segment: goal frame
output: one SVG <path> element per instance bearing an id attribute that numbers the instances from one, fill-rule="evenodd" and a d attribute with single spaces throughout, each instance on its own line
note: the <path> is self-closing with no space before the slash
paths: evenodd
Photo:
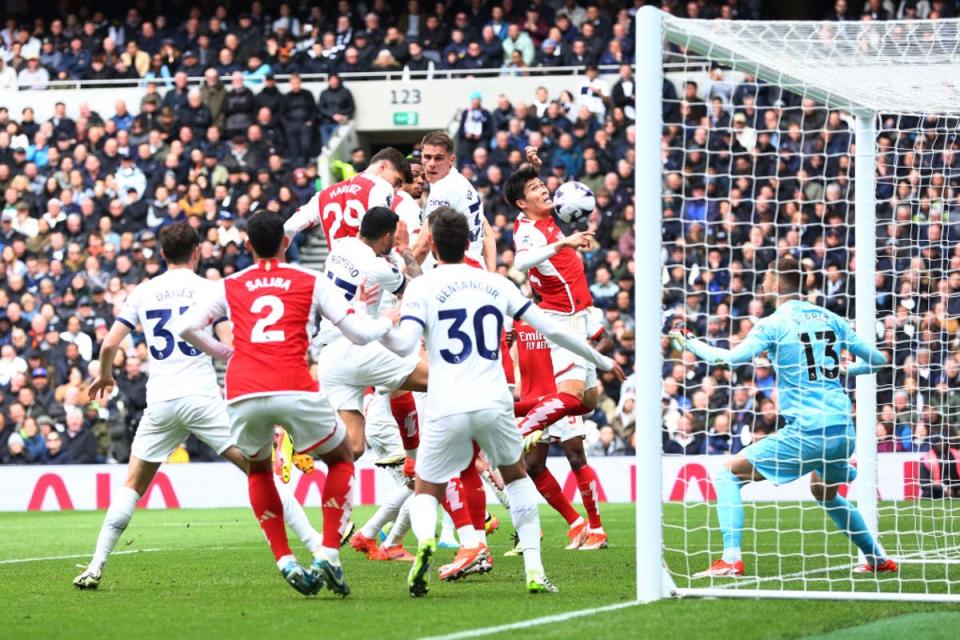
<path id="1" fill-rule="evenodd" d="M 663 124 L 661 112 L 664 44 L 670 41 L 670 33 L 664 27 L 664 12 L 650 5 L 642 7 L 636 15 L 635 164 L 635 287 L 636 361 L 659 372 L 662 364 L 661 261 L 662 191 L 661 137 Z M 637 434 L 635 459 L 636 521 L 636 574 L 638 602 L 648 602 L 675 596 L 934 601 L 957 601 L 957 596 L 948 594 L 697 588 L 677 588 L 665 566 L 663 537 L 662 464 L 660 381 L 658 376 L 637 381 L 635 403 Z M 855 119 L 855 167 L 870 169 L 856 174 L 854 200 L 856 214 L 855 235 L 855 326 L 857 334 L 870 345 L 875 345 L 876 305 L 876 209 L 877 111 L 849 101 L 837 107 L 849 110 Z M 878 534 L 876 411 L 877 384 L 874 375 L 856 378 L 856 416 L 858 481 L 857 504 L 872 534 Z M 729 67 L 775 84 L 805 84 L 781 70 L 737 56 L 707 40 L 695 38 L 678 43 L 697 53 L 708 56 Z M 808 84 L 807 95 L 823 103 L 836 104 L 836 96 Z"/>

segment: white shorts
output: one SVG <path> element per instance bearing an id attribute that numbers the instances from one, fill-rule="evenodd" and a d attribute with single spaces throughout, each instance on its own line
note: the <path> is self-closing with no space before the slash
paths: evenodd
<path id="1" fill-rule="evenodd" d="M 346 438 L 346 429 L 336 418 L 335 413 L 324 395 L 319 393 L 294 393 L 254 397 L 238 400 L 228 405 L 231 434 L 236 445 L 245 456 L 252 460 L 263 460 L 269 458 L 272 452 L 272 444 L 275 424 L 284 427 L 290 436 L 296 452 L 322 455 L 336 448 Z"/>
<path id="2" fill-rule="evenodd" d="M 402 454 L 404 450 L 398 427 L 390 409 L 390 403 L 389 396 L 385 393 L 372 393 L 365 396 L 365 435 L 367 446 L 374 456 L 378 459 L 391 454 Z"/>
<path id="3" fill-rule="evenodd" d="M 188 396 L 149 405 L 144 412 L 132 443 L 131 454 L 144 461 L 158 463 L 165 462 L 171 453 L 192 433 L 219 455 L 233 444 L 225 401 L 221 398 L 209 396 Z"/>
<path id="4" fill-rule="evenodd" d="M 540 440 L 546 442 L 564 442 L 576 438 L 584 438 L 586 435 L 586 429 L 583 421 L 582 416 L 568 416 L 555 422 L 545 429 Z"/>
<path id="5" fill-rule="evenodd" d="M 336 411 L 347 410 L 362 411 L 365 391 L 369 387 L 378 387 L 392 390 L 399 388 L 416 367 L 420 360 L 419 352 L 407 357 L 398 356 L 377 341 L 362 346 L 353 344 L 344 338 L 324 346 L 321 351 L 317 366 L 321 387 Z"/>
<path id="6" fill-rule="evenodd" d="M 586 390 L 597 386 L 597 375 L 596 366 L 570 351 L 548 341 L 550 345 L 555 381 L 558 386 L 563 381 L 573 380 L 583 382 Z M 589 325 L 589 309 L 570 315 L 544 310 L 545 314 L 561 324 L 568 332 L 585 341 L 590 338 Z"/>
<path id="7" fill-rule="evenodd" d="M 438 484 L 445 484 L 466 468 L 473 458 L 473 441 L 480 446 L 491 466 L 496 467 L 513 464 L 519 461 L 522 454 L 522 438 L 514 420 L 511 408 L 503 407 L 495 407 L 487 409 L 445 416 L 434 419 L 428 418 L 422 426 L 416 466 L 417 475 L 425 481 Z"/>

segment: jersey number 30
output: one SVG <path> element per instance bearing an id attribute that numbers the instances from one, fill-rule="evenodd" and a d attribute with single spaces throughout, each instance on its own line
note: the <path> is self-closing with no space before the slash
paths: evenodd
<path id="1" fill-rule="evenodd" d="M 251 343 L 268 343 L 281 342 L 285 340 L 285 332 L 281 329 L 270 329 L 282 318 L 284 311 L 284 303 L 279 297 L 272 295 L 265 295 L 255 299 L 250 308 L 251 313 L 258 314 L 268 308 L 268 314 L 258 319 L 251 332 L 250 339 Z"/>
<path id="2" fill-rule="evenodd" d="M 456 352 L 446 348 L 439 351 L 440 355 L 447 363 L 456 364 L 463 362 L 472 352 L 475 342 L 478 356 L 488 360 L 499 360 L 500 354 L 500 338 L 503 326 L 503 317 L 498 309 L 491 305 L 486 305 L 477 309 L 472 319 L 473 337 L 462 329 L 467 319 L 468 314 L 466 309 L 450 309 L 438 311 L 438 320 L 451 320 L 452 324 L 448 329 L 447 338 L 458 343 L 459 348 Z M 485 332 L 484 321 L 487 316 L 493 317 L 495 321 L 493 348 L 489 350 L 487 336 Z"/>

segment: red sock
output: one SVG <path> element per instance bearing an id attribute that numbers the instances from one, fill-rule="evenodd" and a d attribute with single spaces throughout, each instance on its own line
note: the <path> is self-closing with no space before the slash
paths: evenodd
<path id="1" fill-rule="evenodd" d="M 476 468 L 476 455 L 474 459 L 466 469 L 461 473 L 460 478 L 471 520 L 475 529 L 480 530 L 484 530 L 485 526 L 486 510 L 486 496 L 481 477 Z"/>
<path id="2" fill-rule="evenodd" d="M 527 414 L 520 424 L 521 433 L 525 436 L 535 431 L 544 429 L 560 419 L 570 415 L 575 415 L 581 403 L 577 397 L 563 391 L 543 397 Z"/>
<path id="3" fill-rule="evenodd" d="M 416 450 L 419 445 L 419 435 L 418 418 L 415 401 L 412 392 L 406 392 L 399 396 L 390 398 L 390 406 L 393 416 L 399 427 L 404 449 L 408 451 Z"/>
<path id="4" fill-rule="evenodd" d="M 350 461 L 340 461 L 329 466 L 322 494 L 323 538 L 323 546 L 334 549 L 339 549 L 342 533 L 350 517 L 352 510 L 352 488 L 354 473 L 354 463 Z"/>
<path id="5" fill-rule="evenodd" d="M 574 470 L 585 509 L 588 515 L 589 525 L 592 529 L 597 529 L 602 527 L 598 505 L 596 498 L 597 477 L 595 472 L 590 465 L 585 465 L 578 469 Z"/>
<path id="6" fill-rule="evenodd" d="M 443 497 L 442 504 L 444 508 L 452 518 L 455 528 L 459 529 L 463 527 L 472 526 L 472 521 L 469 509 L 464 493 L 462 484 L 459 478 L 454 478 L 448 483 Z"/>
<path id="7" fill-rule="evenodd" d="M 566 521 L 570 526 L 581 517 L 579 515 L 572 505 L 563 494 L 562 490 L 557 480 L 549 470 L 545 470 L 534 479 L 534 483 L 537 489 L 550 506 L 554 508 Z"/>
<path id="8" fill-rule="evenodd" d="M 528 397 L 526 398 L 522 398 L 514 403 L 514 412 L 515 416 L 522 417 L 527 415 L 534 406 L 539 402 L 540 398 L 534 397 Z"/>
<path id="9" fill-rule="evenodd" d="M 581 401 L 574 411 L 572 415 L 585 415 L 593 413 L 596 409 L 596 407 L 589 407 L 584 404 Z"/>
<path id="10" fill-rule="evenodd" d="M 292 554 L 288 541 L 285 528 L 282 503 L 276 488 L 271 471 L 261 471 L 248 474 L 248 485 L 249 499 L 255 515 L 267 539 L 276 560 Z"/>

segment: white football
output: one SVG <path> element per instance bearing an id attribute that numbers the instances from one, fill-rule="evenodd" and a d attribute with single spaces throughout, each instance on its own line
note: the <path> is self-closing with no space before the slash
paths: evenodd
<path id="1" fill-rule="evenodd" d="M 596 201 L 593 191 L 581 182 L 572 181 L 562 184 L 553 195 L 553 200 L 557 217 L 567 223 L 575 223 L 587 218 L 592 213 L 596 206 Z"/>

